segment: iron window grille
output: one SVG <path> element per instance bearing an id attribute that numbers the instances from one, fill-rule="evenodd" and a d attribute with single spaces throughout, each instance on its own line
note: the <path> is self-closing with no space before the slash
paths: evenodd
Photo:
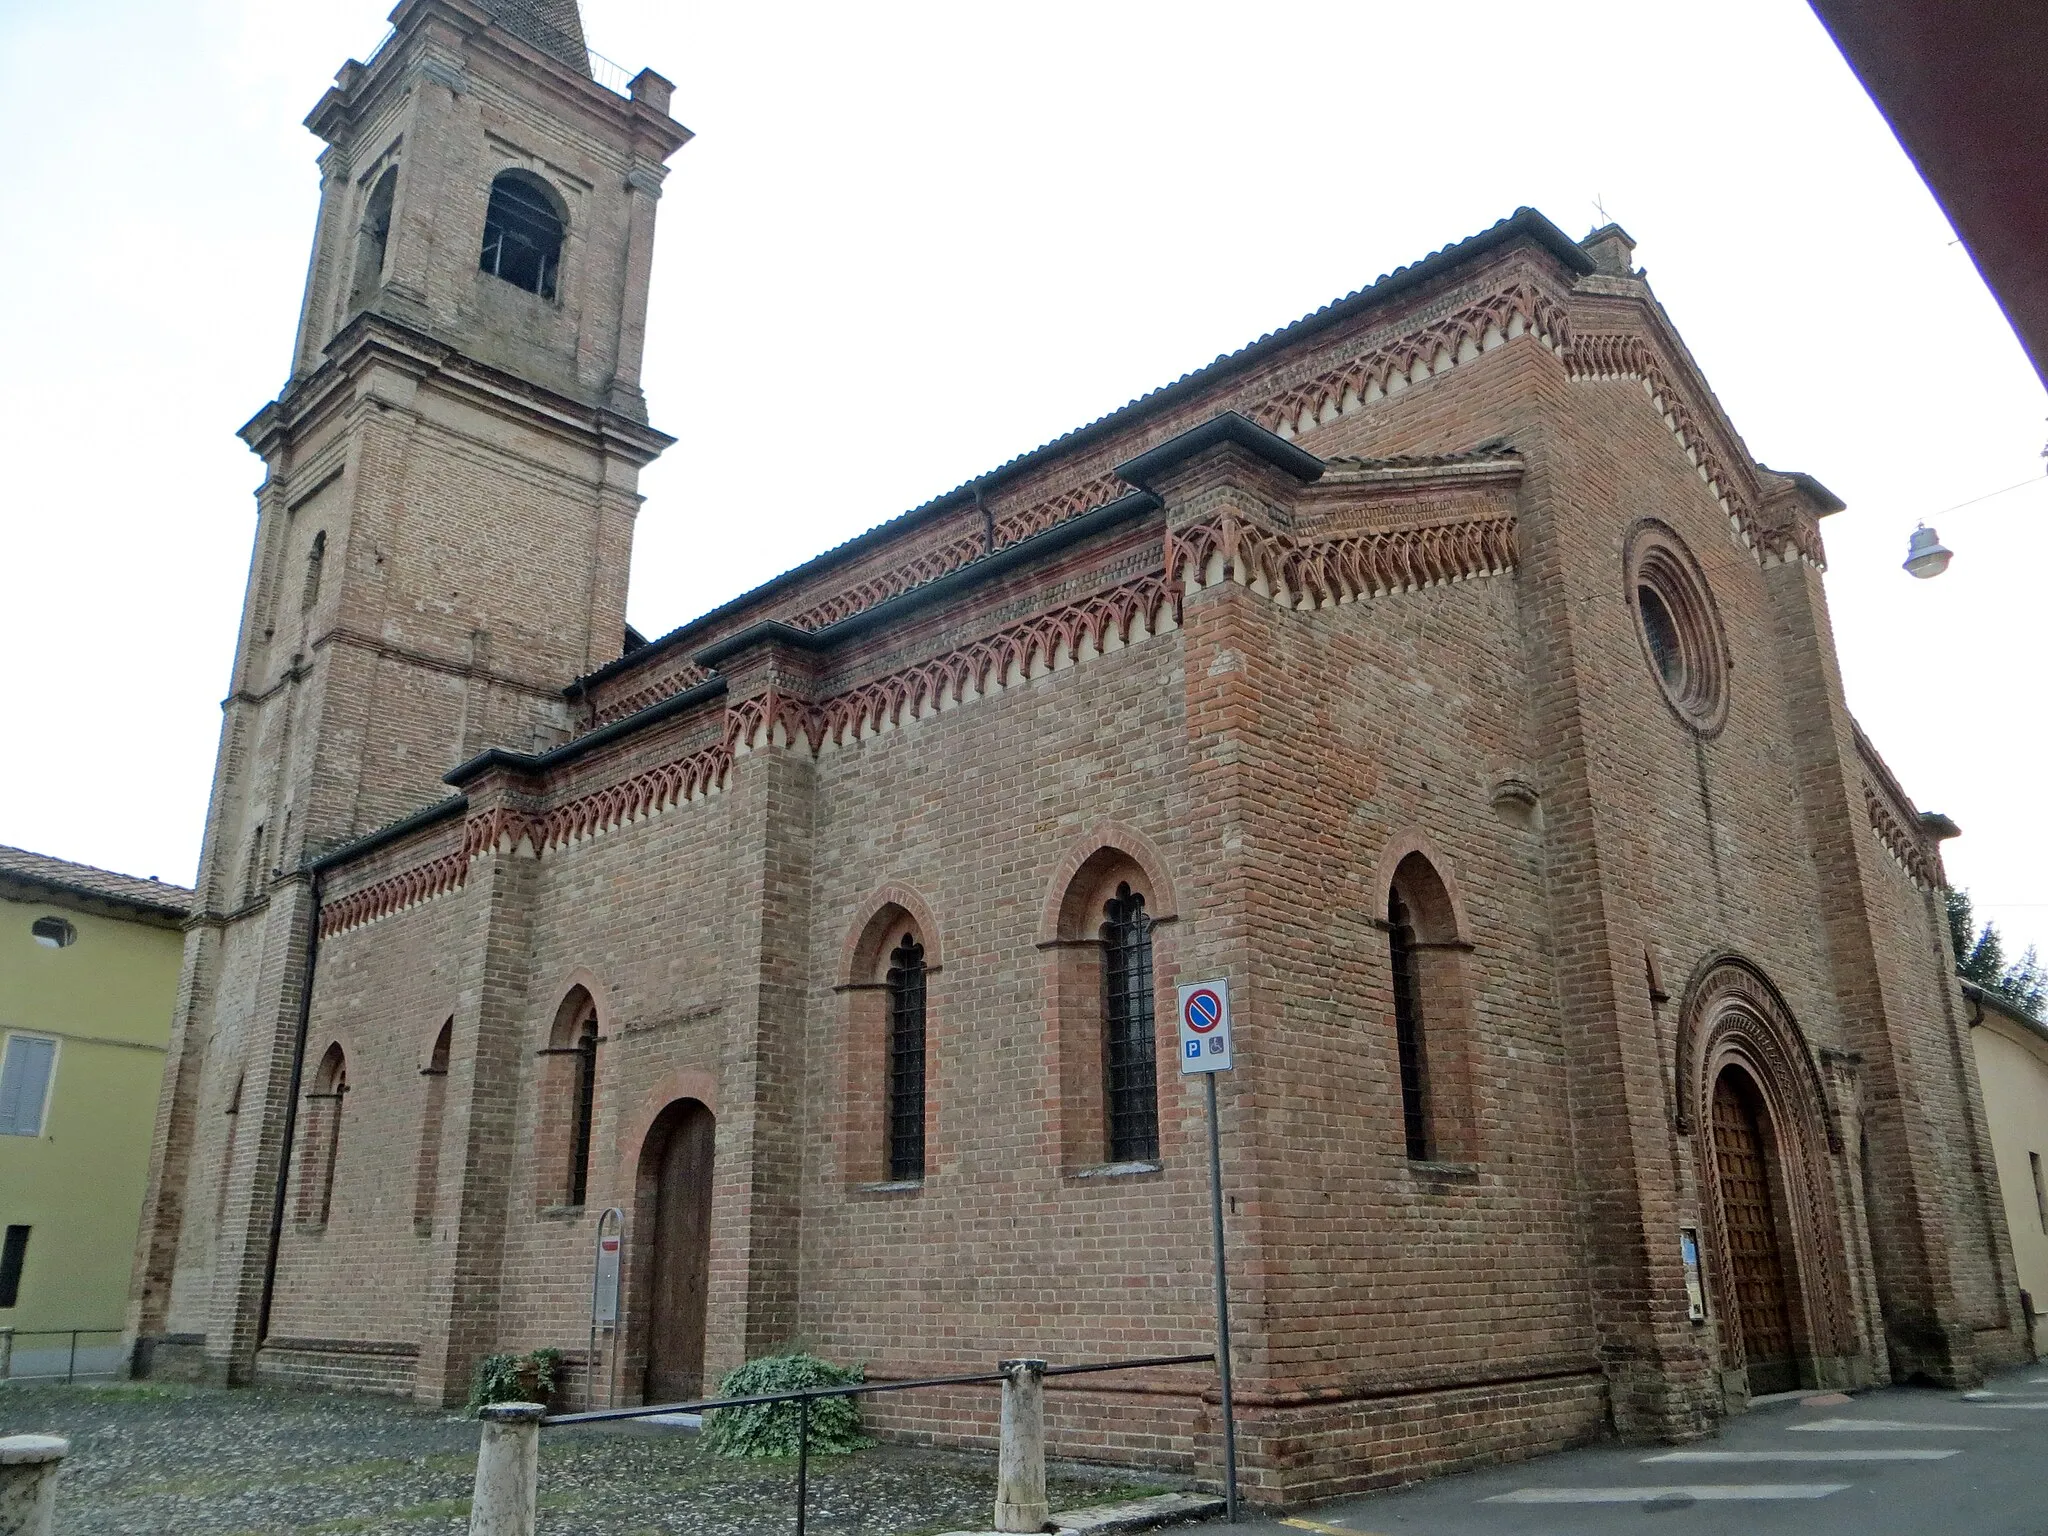
<path id="1" fill-rule="evenodd" d="M 520 175 L 507 172 L 494 181 L 488 203 L 480 269 L 549 300 L 556 296 L 556 282 L 565 231 L 564 221 L 542 188 Z"/>
<path id="2" fill-rule="evenodd" d="M 1420 978 L 1415 951 L 1416 938 L 1408 909 L 1397 893 L 1389 901 L 1389 941 L 1394 997 L 1403 1125 L 1408 1159 L 1427 1162 L 1432 1155 L 1424 1058 Z"/>
<path id="3" fill-rule="evenodd" d="M 593 1129 L 598 1031 L 595 1013 L 590 1013 L 583 1021 L 576 1044 L 574 1114 L 571 1139 L 571 1164 L 567 1204 L 577 1206 L 586 1203 Z"/>
<path id="4" fill-rule="evenodd" d="M 888 1137 L 889 1179 L 898 1182 L 920 1181 L 925 1175 L 926 1025 L 927 974 L 922 946 L 907 934 L 892 953 L 886 979 L 889 1019 Z"/>
<path id="5" fill-rule="evenodd" d="M 1108 1155 L 1111 1162 L 1155 1161 L 1159 1153 L 1154 1022 L 1152 917 L 1145 911 L 1143 895 L 1120 883 L 1115 896 L 1105 904 L 1106 920 L 1102 928 L 1104 992 L 1104 1036 Z"/>

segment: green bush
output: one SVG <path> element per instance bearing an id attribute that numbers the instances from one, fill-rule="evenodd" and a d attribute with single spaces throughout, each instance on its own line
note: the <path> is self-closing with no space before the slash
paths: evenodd
<path id="1" fill-rule="evenodd" d="M 494 1403 L 538 1400 L 544 1404 L 549 1401 L 560 1378 L 563 1356 L 559 1349 L 542 1348 L 523 1355 L 508 1352 L 492 1354 L 478 1360 L 467 1405 L 471 1412 Z M 521 1382 L 522 1370 L 532 1372 L 533 1384 L 531 1390 Z"/>
<path id="2" fill-rule="evenodd" d="M 734 1458 L 775 1458 L 797 1455 L 801 1407 L 795 1401 L 718 1410 L 707 1416 L 702 1443 L 717 1455 Z M 719 1384 L 720 1397 L 743 1397 L 859 1383 L 865 1380 L 864 1366 L 839 1367 L 803 1352 L 752 1360 L 727 1374 Z M 856 1396 L 813 1399 L 809 1407 L 809 1447 L 813 1454 L 845 1454 L 870 1446 L 873 1442 L 861 1433 L 861 1415 Z"/>

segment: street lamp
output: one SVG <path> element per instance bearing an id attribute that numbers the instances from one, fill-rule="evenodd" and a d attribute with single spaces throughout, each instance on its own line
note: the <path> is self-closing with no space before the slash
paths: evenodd
<path id="1" fill-rule="evenodd" d="M 1923 524 L 1917 526 L 1910 539 L 1908 557 L 1903 563 L 1903 568 L 1916 579 L 1928 579 L 1940 575 L 1948 566 L 1952 558 L 1952 552 L 1942 545 L 1935 530 Z"/>

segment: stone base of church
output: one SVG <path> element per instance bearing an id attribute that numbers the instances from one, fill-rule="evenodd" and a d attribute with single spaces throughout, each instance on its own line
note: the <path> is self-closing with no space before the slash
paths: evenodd
<path id="1" fill-rule="evenodd" d="M 134 1378 L 166 1381 L 184 1384 L 219 1384 L 219 1373 L 209 1363 L 206 1353 L 206 1334 L 168 1334 L 138 1337 L 130 1357 L 130 1371 Z"/>
<path id="2" fill-rule="evenodd" d="M 1239 1409 L 1238 1438 L 1243 1493 L 1255 1502 L 1294 1505 L 1403 1484 L 1474 1467 L 1523 1460 L 1595 1441 L 1610 1434 L 1606 1383 L 1598 1372 L 1563 1377 L 1294 1406 Z"/>
<path id="3" fill-rule="evenodd" d="M 1610 1436 L 1606 1381 L 1596 1370 L 1539 1379 L 1476 1384 L 1464 1387 L 1287 1402 L 1240 1402 L 1236 1419 L 1242 1495 L 1266 1506 L 1294 1506 L 1481 1466 L 1528 1459 Z M 1048 1455 L 1221 1483 L 1222 1438 L 1216 1391 L 1074 1389 L 1049 1381 L 1046 1396 L 1046 1440 Z M 863 1414 L 869 1431 L 886 1440 L 955 1449 L 994 1450 L 997 1398 L 989 1390 L 968 1388 L 875 1396 L 864 1401 Z"/>
<path id="4" fill-rule="evenodd" d="M 258 1385 L 286 1385 L 411 1398 L 419 1353 L 417 1345 L 401 1342 L 272 1338 L 257 1353 L 254 1378 Z"/>

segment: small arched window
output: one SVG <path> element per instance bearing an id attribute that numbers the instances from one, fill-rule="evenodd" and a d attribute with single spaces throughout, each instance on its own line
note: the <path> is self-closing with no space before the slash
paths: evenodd
<path id="1" fill-rule="evenodd" d="M 31 926 L 31 934 L 36 943 L 45 947 L 57 948 L 68 947 L 77 940 L 76 926 L 61 916 L 45 915 L 34 920 Z"/>
<path id="2" fill-rule="evenodd" d="M 259 822 L 252 832 L 246 856 L 243 903 L 253 901 L 263 888 L 263 863 L 265 839 L 265 826 Z"/>
<path id="3" fill-rule="evenodd" d="M 310 610 L 318 600 L 321 584 L 326 546 L 324 529 L 315 532 L 309 547 L 302 591 L 302 610 Z"/>
<path id="4" fill-rule="evenodd" d="M 1402 1128 L 1406 1155 L 1413 1162 L 1470 1162 L 1476 1150 L 1471 1092 L 1472 1010 L 1467 958 L 1470 947 L 1461 937 L 1455 909 L 1444 879 L 1425 854 L 1413 851 L 1397 864 L 1387 897 L 1386 920 Z"/>
<path id="5" fill-rule="evenodd" d="M 438 1189 L 438 1172 L 453 1021 L 452 1017 L 441 1026 L 430 1054 L 428 1065 L 420 1070 L 425 1089 L 416 1172 L 413 1219 L 416 1235 L 430 1233 Z"/>
<path id="6" fill-rule="evenodd" d="M 1108 1161 L 1112 1163 L 1154 1161 L 1159 1154 L 1154 1017 L 1152 923 L 1142 894 L 1123 881 L 1105 905 L 1102 942 L 1104 1074 Z"/>
<path id="7" fill-rule="evenodd" d="M 926 1060 L 926 971 L 923 946 L 908 931 L 890 955 L 886 983 L 888 1006 L 888 1178 L 897 1182 L 923 1180 L 925 1172 Z"/>
<path id="8" fill-rule="evenodd" d="M 572 986 L 557 1008 L 541 1057 L 538 1090 L 536 1205 L 543 1210 L 582 1206 L 588 1200 L 593 1153 L 601 1026 L 593 994 L 585 985 Z"/>
<path id="9" fill-rule="evenodd" d="M 243 1079 L 239 1075 L 232 1089 L 224 1113 L 225 1124 L 222 1153 L 219 1164 L 214 1217 L 217 1233 L 225 1217 L 226 1205 L 231 1182 L 238 1135 Z"/>
<path id="10" fill-rule="evenodd" d="M 355 262 L 350 299 L 350 309 L 360 308 L 370 297 L 381 282 L 388 244 L 397 174 L 396 166 L 384 170 L 365 200 L 362 216 L 357 229 Z"/>
<path id="11" fill-rule="evenodd" d="M 331 1211 L 343 1113 L 348 1086 L 345 1055 L 339 1041 L 331 1043 L 324 1053 L 302 1110 L 304 1133 L 300 1158 L 299 1219 L 302 1228 L 325 1228 Z"/>
<path id="12" fill-rule="evenodd" d="M 587 1202 L 597 1069 L 598 1023 L 593 1009 L 586 1013 L 577 1032 L 575 1047 L 574 1115 L 571 1132 L 571 1161 L 567 1204 L 581 1205 Z"/>
<path id="13" fill-rule="evenodd" d="M 492 182 L 479 265 L 481 270 L 549 300 L 555 298 L 560 260 L 566 232 L 565 211 L 558 195 L 543 179 L 524 170 L 506 170 Z"/>
<path id="14" fill-rule="evenodd" d="M 1407 1156 L 1412 1160 L 1430 1160 L 1434 1155 L 1423 1031 L 1421 990 L 1417 964 L 1412 914 L 1397 889 L 1389 899 L 1388 926 L 1402 1113 Z"/>

